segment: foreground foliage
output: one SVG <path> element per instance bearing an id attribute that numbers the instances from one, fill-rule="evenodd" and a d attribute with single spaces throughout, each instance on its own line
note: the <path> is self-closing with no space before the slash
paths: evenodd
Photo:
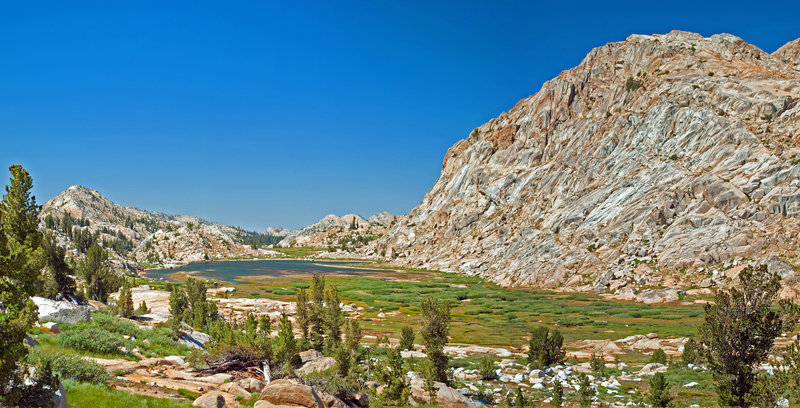
<path id="1" fill-rule="evenodd" d="M 558 329 L 555 330 L 551 333 L 547 327 L 541 326 L 531 332 L 529 343 L 528 363 L 533 366 L 539 368 L 562 362 L 565 356 L 565 352 L 563 348 L 563 337 Z"/>
<path id="2" fill-rule="evenodd" d="M 715 385 L 720 405 L 744 407 L 763 403 L 768 393 L 764 387 L 756 387 L 759 380 L 756 370 L 758 365 L 766 360 L 776 337 L 783 331 L 794 327 L 796 320 L 796 306 L 784 302 L 777 308 L 776 296 L 781 286 L 779 275 L 768 272 L 766 265 L 756 267 L 748 267 L 740 273 L 741 289 L 733 288 L 726 292 L 721 292 L 716 296 L 714 304 L 707 304 L 705 322 L 700 330 L 703 357 L 710 369 L 715 375 Z"/>
<path id="3" fill-rule="evenodd" d="M 37 294 L 42 286 L 40 271 L 44 265 L 41 245 L 42 237 L 37 229 L 39 208 L 31 192 L 33 181 L 28 172 L 19 165 L 14 165 L 9 168 L 11 175 L 10 185 L 5 188 L 6 193 L 0 203 L 0 405 L 12 405 L 35 404 L 47 393 L 46 388 L 54 386 L 54 379 L 47 364 L 43 363 L 36 365 L 33 370 L 33 375 L 28 375 L 28 368 L 22 363 L 28 353 L 23 343 L 27 329 L 37 321 L 37 308 L 29 297 Z M 32 385 L 24 385 L 27 375 Z"/>

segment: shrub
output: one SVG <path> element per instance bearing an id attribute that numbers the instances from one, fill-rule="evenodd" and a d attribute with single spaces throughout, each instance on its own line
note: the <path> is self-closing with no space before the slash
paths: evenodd
<path id="1" fill-rule="evenodd" d="M 704 305 L 706 314 L 705 321 L 699 330 L 703 354 L 703 360 L 707 362 L 710 370 L 715 376 L 718 399 L 721 406 L 751 406 L 752 391 L 761 381 L 755 368 L 766 360 L 777 336 L 785 329 L 792 329 L 796 322 L 796 305 L 777 302 L 777 296 L 781 286 L 780 275 L 769 272 L 766 264 L 756 267 L 749 266 L 740 273 L 740 285 L 725 292 L 717 293 L 713 303 Z"/>
<path id="2" fill-rule="evenodd" d="M 591 386 L 590 380 L 586 374 L 580 373 L 578 379 L 579 377 L 579 382 L 580 388 L 577 393 L 578 398 L 580 407 L 585 408 L 591 407 L 592 400 L 596 392 Z"/>
<path id="3" fill-rule="evenodd" d="M 690 337 L 684 345 L 684 349 L 682 355 L 682 360 L 685 365 L 692 364 L 696 364 L 699 358 L 698 354 L 697 345 L 695 341 Z"/>
<path id="4" fill-rule="evenodd" d="M 553 330 L 552 335 L 547 327 L 539 327 L 531 333 L 529 344 L 528 359 L 528 363 L 535 366 L 545 366 L 563 361 L 565 354 L 563 347 L 563 337 L 558 330 Z"/>
<path id="5" fill-rule="evenodd" d="M 655 350 L 652 355 L 650 361 L 652 363 L 667 364 L 667 357 L 663 349 L 659 348 L 660 349 Z"/>
<path id="6" fill-rule="evenodd" d="M 104 367 L 92 361 L 82 359 L 78 356 L 57 352 L 44 352 L 35 348 L 28 356 L 28 360 L 32 365 L 41 360 L 48 363 L 54 372 L 62 379 L 72 379 L 76 381 L 85 382 L 96 384 L 102 384 L 109 378 L 109 374 L 105 371 Z"/>
<path id="7" fill-rule="evenodd" d="M 96 328 L 88 328 L 83 330 L 77 329 L 66 331 L 58 336 L 57 345 L 83 351 L 105 354 L 117 354 L 121 353 L 120 348 L 129 344 L 120 336 L 105 330 Z"/>
<path id="8" fill-rule="evenodd" d="M 401 334 L 399 346 L 399 350 L 413 350 L 414 338 L 415 340 L 415 334 L 413 328 L 408 326 L 404 326 L 401 330 Z"/>
<path id="9" fill-rule="evenodd" d="M 448 378 L 447 371 L 448 357 L 444 352 L 444 347 L 448 340 L 450 317 L 450 305 L 446 300 L 442 301 L 434 298 L 426 298 L 421 301 L 422 319 L 421 333 L 425 346 L 428 359 L 436 370 L 436 380 L 448 383 Z"/>
<path id="10" fill-rule="evenodd" d="M 129 317 L 133 316 L 134 312 L 134 304 L 132 298 L 132 294 L 130 286 L 126 284 L 121 288 L 119 298 L 117 303 L 117 307 L 119 314 L 123 317 Z"/>
<path id="11" fill-rule="evenodd" d="M 136 315 L 142 315 L 150 313 L 150 309 L 148 308 L 146 303 L 143 299 L 138 308 L 135 312 Z"/>
<path id="12" fill-rule="evenodd" d="M 670 385 L 662 373 L 656 373 L 649 381 L 650 389 L 645 401 L 654 407 L 668 407 L 672 399 L 669 389 L 670 389 Z"/>
<path id="13" fill-rule="evenodd" d="M 563 326 L 570 327 L 574 327 L 592 325 L 592 324 L 597 325 L 595 321 L 589 317 L 583 316 L 569 316 L 561 319 L 557 322 Z"/>
<path id="14" fill-rule="evenodd" d="M 605 363 L 603 359 L 599 356 L 595 354 L 593 354 L 590 360 L 590 368 L 600 376 L 603 377 L 605 376 Z"/>
<path id="15" fill-rule="evenodd" d="M 638 81 L 632 77 L 629 77 L 626 82 L 625 84 L 625 88 L 627 92 L 635 91 L 643 86 L 642 82 Z"/>
<path id="16" fill-rule="evenodd" d="M 479 372 L 481 376 L 482 380 L 491 380 L 497 378 L 495 364 L 491 358 L 487 356 L 481 359 L 479 363 Z"/>
<path id="17" fill-rule="evenodd" d="M 560 381 L 556 379 L 553 384 L 553 386 L 550 405 L 554 407 L 560 408 L 563 404 L 564 400 L 564 393 L 562 385 Z"/>

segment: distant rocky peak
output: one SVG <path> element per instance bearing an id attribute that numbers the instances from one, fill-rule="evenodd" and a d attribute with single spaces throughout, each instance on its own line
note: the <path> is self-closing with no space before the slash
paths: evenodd
<path id="1" fill-rule="evenodd" d="M 698 275 L 749 260 L 779 255 L 794 260 L 800 253 L 796 235 L 800 230 L 800 72 L 796 69 L 797 41 L 770 55 L 730 33 L 705 37 L 675 30 L 667 34 L 637 35 L 592 49 L 581 63 L 543 84 L 540 90 L 476 129 L 446 152 L 440 177 L 415 209 L 397 221 L 384 236 L 363 249 L 366 256 L 380 256 L 407 266 L 477 274 L 506 285 L 563 286 L 622 291 L 631 282 L 657 283 L 671 271 L 678 275 L 662 281 L 678 288 L 689 287 Z"/>
<path id="2" fill-rule="evenodd" d="M 799 38 L 785 44 L 773 53 L 772 56 L 784 62 L 793 66 L 795 70 L 800 70 L 800 38 Z"/>

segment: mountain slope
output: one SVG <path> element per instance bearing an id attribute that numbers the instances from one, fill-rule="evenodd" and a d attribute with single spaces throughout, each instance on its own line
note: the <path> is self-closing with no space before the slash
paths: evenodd
<path id="1" fill-rule="evenodd" d="M 626 282 L 690 287 L 710 273 L 750 259 L 767 259 L 787 276 L 794 272 L 787 263 L 797 262 L 800 207 L 800 104 L 800 40 L 786 45 L 772 56 L 734 36 L 726 33 L 705 38 L 697 34 L 675 31 L 665 35 L 637 35 L 593 49 L 578 66 L 545 83 L 539 92 L 517 103 L 514 108 L 478 128 L 447 151 L 440 177 L 418 206 L 366 250 L 366 255 L 381 256 L 403 265 L 476 274 L 507 285 L 580 286 L 601 291 L 624 286 Z"/>
<path id="2" fill-rule="evenodd" d="M 278 245 L 283 247 L 294 246 L 304 246 L 325 247 L 333 250 L 340 249 L 351 251 L 360 247 L 372 240 L 385 233 L 389 226 L 394 222 L 397 217 L 387 212 L 373 214 L 367 220 L 356 214 L 347 214 L 341 217 L 331 214 L 324 217 L 318 222 L 298 230 L 289 231 L 287 235 L 282 239 Z"/>
<path id="3" fill-rule="evenodd" d="M 69 247 L 74 257 L 80 256 L 82 246 L 86 247 L 81 234 L 95 236 L 112 254 L 112 258 L 118 266 L 130 270 L 139 269 L 138 261 L 165 266 L 213 258 L 272 255 L 271 251 L 256 249 L 244 244 L 244 239 L 253 240 L 258 235 L 238 228 L 210 222 L 196 217 L 166 214 L 127 207 L 111 202 L 97 191 L 75 184 L 44 204 L 41 211 L 42 227 L 56 234 L 61 244 Z"/>

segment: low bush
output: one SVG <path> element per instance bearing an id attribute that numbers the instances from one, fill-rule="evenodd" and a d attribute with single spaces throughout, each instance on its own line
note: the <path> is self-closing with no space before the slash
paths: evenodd
<path id="1" fill-rule="evenodd" d="M 48 363 L 54 372 L 62 379 L 68 379 L 95 384 L 103 384 L 110 377 L 104 367 L 98 364 L 93 361 L 85 360 L 76 355 L 72 355 L 58 352 L 45 352 L 38 349 L 33 349 L 28 356 L 28 361 L 32 364 L 40 360 Z"/>
<path id="2" fill-rule="evenodd" d="M 497 375 L 494 361 L 489 357 L 484 357 L 479 364 L 479 371 L 482 380 L 489 380 L 496 379 Z"/>
<path id="3" fill-rule="evenodd" d="M 652 363 L 667 364 L 667 358 L 666 354 L 663 349 L 659 348 L 654 351 L 651 357 L 650 362 Z"/>
<path id="4" fill-rule="evenodd" d="M 71 348 L 77 350 L 103 354 L 124 354 L 119 348 L 130 345 L 130 343 L 117 334 L 98 328 L 87 328 L 82 330 L 75 329 L 61 333 L 58 337 L 57 344 L 62 347 Z"/>

